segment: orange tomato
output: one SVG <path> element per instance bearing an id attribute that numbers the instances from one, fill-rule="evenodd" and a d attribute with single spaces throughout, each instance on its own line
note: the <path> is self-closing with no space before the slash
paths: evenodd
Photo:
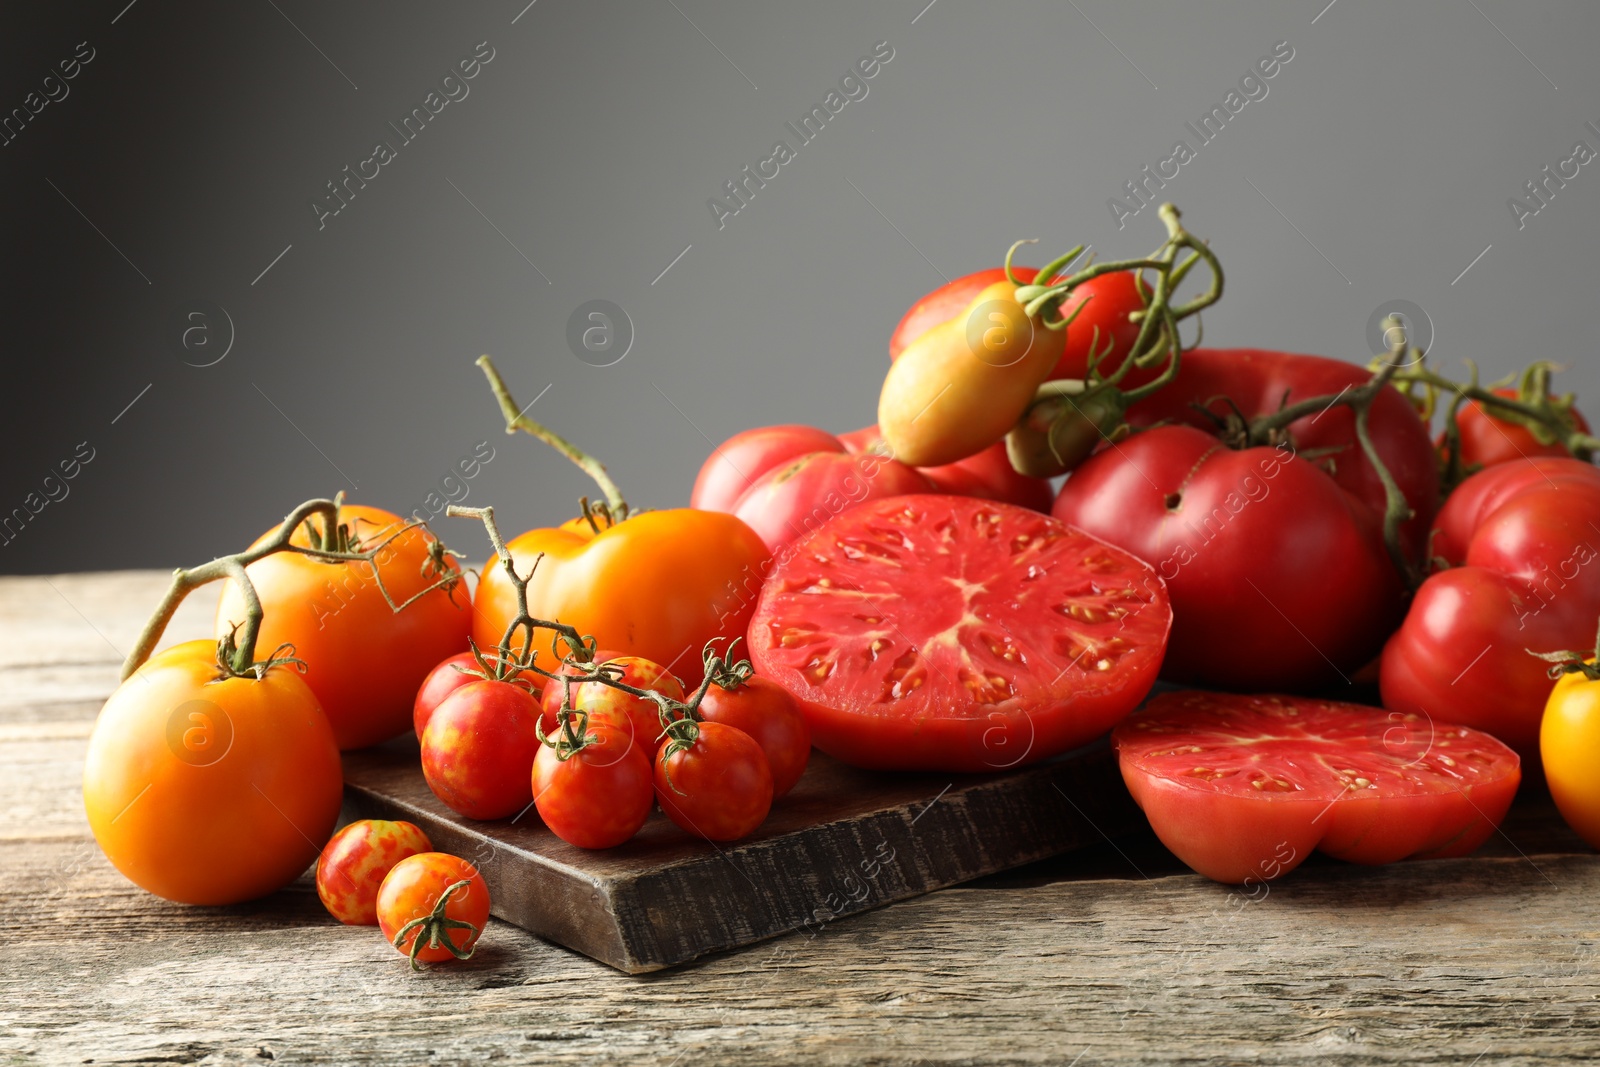
<path id="1" fill-rule="evenodd" d="M 331 915 L 343 923 L 353 925 L 377 925 L 376 900 L 382 881 L 399 861 L 409 856 L 434 851 L 424 831 L 411 822 L 365 819 L 350 823 L 338 832 L 323 849 L 317 861 L 316 884 L 319 897 Z"/>
<path id="2" fill-rule="evenodd" d="M 257 561 L 246 569 L 266 613 L 256 644 L 259 659 L 286 643 L 307 666 L 304 677 L 322 705 L 342 750 L 369 746 L 411 730 L 414 698 L 430 670 L 445 658 L 466 648 L 471 610 L 465 585 L 434 589 L 396 613 L 385 599 L 377 578 L 399 605 L 441 579 L 429 560 L 429 546 L 438 539 L 418 527 L 390 540 L 373 563 L 324 563 L 296 553 L 280 552 Z M 377 507 L 344 504 L 339 514 L 363 552 L 384 543 L 405 520 Z M 218 637 L 245 620 L 245 605 L 239 589 L 230 581 L 224 586 L 217 612 Z M 293 534 L 292 544 L 310 546 L 309 534 L 303 526 Z M 453 575 L 461 572 L 447 555 L 442 563 Z"/>
<path id="3" fill-rule="evenodd" d="M 475 866 L 457 857 L 439 852 L 426 852 L 407 857 L 396 864 L 385 877 L 379 889 L 375 910 L 382 933 L 398 951 L 411 957 L 414 968 L 417 962 L 435 963 L 467 958 L 474 952 L 490 913 L 490 898 L 486 884 Z M 418 919 L 422 921 L 408 930 L 407 926 Z M 469 884 L 453 889 L 458 881 Z"/>
<path id="4" fill-rule="evenodd" d="M 759 588 L 770 566 L 769 552 L 759 536 L 739 519 L 726 513 L 684 509 L 641 512 L 608 527 L 598 516 L 599 533 L 582 519 L 526 532 L 507 544 L 519 574 L 526 576 L 536 557 L 543 553 L 527 589 L 530 615 L 571 625 L 617 655 L 641 656 L 665 667 L 691 689 L 703 678 L 702 650 L 710 639 L 745 636 Z M 517 611 L 516 591 L 497 557 L 484 566 L 474 600 L 473 637 L 482 649 L 497 645 Z M 548 650 L 552 635 L 541 631 L 533 644 L 543 667 L 554 669 Z"/>
<path id="5" fill-rule="evenodd" d="M 140 887 L 165 898 L 188 904 L 222 905 L 258 898 L 295 880 L 315 859 L 338 819 L 342 796 L 341 766 L 334 734 L 311 689 L 292 666 L 274 666 L 260 679 L 219 676 L 214 642 L 201 639 L 177 645 L 153 657 L 116 689 L 102 710 L 89 740 L 83 783 L 85 807 L 96 840 L 114 866 Z"/>

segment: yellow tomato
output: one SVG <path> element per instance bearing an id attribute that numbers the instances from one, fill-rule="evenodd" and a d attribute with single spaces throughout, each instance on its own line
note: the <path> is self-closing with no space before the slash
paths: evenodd
<path id="1" fill-rule="evenodd" d="M 1565 675 L 1557 681 L 1547 702 L 1541 725 L 1540 742 L 1542 761 L 1552 797 L 1565 820 L 1591 846 L 1600 848 L 1600 681 L 1590 680 L 1582 671 Z"/>

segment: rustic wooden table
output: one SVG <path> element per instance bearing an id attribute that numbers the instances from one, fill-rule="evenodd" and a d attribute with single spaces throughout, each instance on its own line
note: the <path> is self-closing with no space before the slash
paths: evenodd
<path id="1" fill-rule="evenodd" d="M 497 921 L 470 963 L 417 975 L 371 929 L 342 927 L 325 914 L 308 879 L 251 905 L 209 910 L 167 904 L 131 886 L 102 859 L 87 830 L 79 789 L 83 750 L 95 713 L 116 682 L 118 664 L 167 579 L 153 572 L 0 579 L 0 891 L 11 912 L 0 948 L 0 1055 L 15 1063 L 368 1062 L 396 1064 L 473 1060 L 698 1063 L 1051 1063 L 1162 1062 L 1543 1064 L 1600 1058 L 1600 858 L 1569 833 L 1538 793 L 1520 799 L 1503 833 L 1474 858 L 1363 869 L 1315 861 L 1266 892 L 1248 894 L 1189 875 L 1147 834 L 1113 843 L 658 974 L 633 979 Z M 201 593 L 175 619 L 170 640 L 206 635 L 212 598 Z"/>

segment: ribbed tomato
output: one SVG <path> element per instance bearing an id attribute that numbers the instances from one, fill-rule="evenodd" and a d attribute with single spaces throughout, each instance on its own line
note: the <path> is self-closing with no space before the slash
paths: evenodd
<path id="1" fill-rule="evenodd" d="M 1106 731 L 1138 704 L 1155 681 L 1172 618 L 1165 585 L 1153 569 L 1133 556 L 1038 512 L 1000 503 L 953 496 L 915 495 L 861 504 L 795 543 L 764 586 L 749 633 L 756 673 L 783 686 L 801 702 L 817 747 L 846 762 L 869 768 L 985 771 L 1040 760 L 1085 743 Z"/>

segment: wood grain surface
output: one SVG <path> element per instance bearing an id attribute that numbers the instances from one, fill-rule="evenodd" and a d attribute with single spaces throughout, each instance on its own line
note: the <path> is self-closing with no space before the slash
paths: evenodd
<path id="1" fill-rule="evenodd" d="M 0 579 L 0 875 L 11 918 L 0 952 L 0 1061 L 20 1063 L 428 1063 L 472 1061 L 696 1064 L 794 1063 L 992 1063 L 1559 1064 L 1600 1059 L 1600 863 L 1557 819 L 1540 793 L 1519 800 L 1503 833 L 1474 858 L 1365 869 L 1314 859 L 1286 880 L 1250 894 L 1188 875 L 1145 833 L 653 975 L 630 977 L 501 922 L 492 923 L 479 954 L 467 964 L 414 975 L 372 929 L 342 927 L 325 915 L 308 879 L 253 905 L 209 910 L 166 904 L 131 886 L 106 864 L 88 834 L 78 789 L 83 747 L 98 706 L 116 682 L 116 664 L 166 580 L 159 572 Z M 211 599 L 203 595 L 176 620 L 174 640 L 206 633 Z"/>

